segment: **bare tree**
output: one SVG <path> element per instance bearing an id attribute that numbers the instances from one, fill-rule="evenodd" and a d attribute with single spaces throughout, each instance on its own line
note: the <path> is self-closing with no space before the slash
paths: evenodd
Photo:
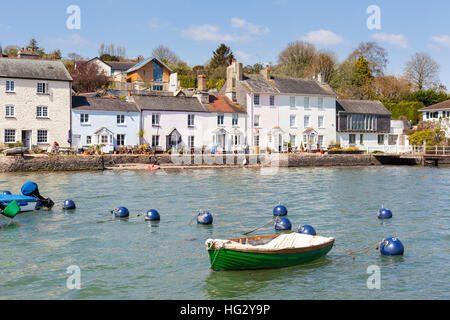
<path id="1" fill-rule="evenodd" d="M 349 55 L 348 59 L 353 62 L 357 61 L 361 55 L 369 62 L 369 66 L 371 73 L 375 76 L 379 76 L 383 75 L 389 61 L 387 58 L 388 54 L 386 50 L 375 42 L 363 42 L 358 45 L 358 47 Z"/>
<path id="2" fill-rule="evenodd" d="M 172 50 L 165 46 L 161 45 L 157 46 L 152 52 L 152 56 L 159 59 L 160 60 L 171 65 L 173 65 L 177 64 L 180 60 L 179 58 Z"/>
<path id="3" fill-rule="evenodd" d="M 280 73 L 287 76 L 296 77 L 307 77 L 309 69 L 307 68 L 310 66 L 311 62 L 317 54 L 317 50 L 314 45 L 306 42 L 300 41 L 289 43 L 286 49 L 281 52 L 278 59 Z"/>
<path id="4" fill-rule="evenodd" d="M 320 52 L 310 61 L 310 67 L 311 71 L 310 72 L 312 76 L 316 77 L 320 74 L 323 82 L 330 83 L 330 82 L 335 71 L 336 62 L 336 58 L 333 52 Z"/>
<path id="5" fill-rule="evenodd" d="M 416 89 L 421 90 L 426 88 L 439 87 L 439 74 L 440 66 L 436 61 L 432 59 L 430 55 L 424 52 L 420 53 L 417 53 L 412 56 L 411 60 L 406 63 L 405 69 L 405 73 L 408 79 L 412 82 Z"/>
<path id="6" fill-rule="evenodd" d="M 67 55 L 71 60 L 82 60 L 83 58 L 82 56 L 74 52 L 72 52 Z"/>

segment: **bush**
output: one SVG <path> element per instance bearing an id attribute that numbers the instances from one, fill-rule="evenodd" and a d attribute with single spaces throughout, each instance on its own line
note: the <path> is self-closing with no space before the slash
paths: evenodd
<path id="1" fill-rule="evenodd" d="M 418 111 L 426 106 L 421 102 L 415 102 L 411 102 L 389 103 L 385 103 L 386 108 L 391 112 L 392 116 L 392 120 L 400 120 L 404 117 L 415 125 L 419 122 L 421 118 L 421 113 Z"/>

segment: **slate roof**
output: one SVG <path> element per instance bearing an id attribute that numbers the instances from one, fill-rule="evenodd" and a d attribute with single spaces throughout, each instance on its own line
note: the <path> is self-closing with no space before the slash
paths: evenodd
<path id="1" fill-rule="evenodd" d="M 327 85 L 322 85 L 318 82 L 312 79 L 292 78 L 273 76 L 271 78 L 272 85 L 277 89 L 279 93 L 284 94 L 294 94 L 317 95 L 334 96 L 336 95 L 331 88 Z"/>
<path id="2" fill-rule="evenodd" d="M 201 104 L 199 100 L 195 97 L 175 96 L 149 96 L 133 96 L 136 103 L 141 110 L 164 111 L 172 111 L 195 112 L 210 112 L 207 108 Z"/>
<path id="3" fill-rule="evenodd" d="M 59 60 L 49 61 L 51 60 L 22 59 L 0 58 L 0 77 L 9 78 L 35 79 L 42 80 L 68 81 L 72 81 L 72 78 L 62 62 Z"/>
<path id="4" fill-rule="evenodd" d="M 337 112 L 352 114 L 364 114 L 385 115 L 391 115 L 391 112 L 379 101 L 357 100 L 337 100 L 336 104 Z"/>
<path id="5" fill-rule="evenodd" d="M 450 109 L 450 100 L 447 100 L 440 103 L 423 108 L 418 111 L 424 112 L 429 111 L 430 111 L 446 109 Z"/>
<path id="6" fill-rule="evenodd" d="M 251 91 L 255 93 L 275 93 L 273 94 L 279 93 L 277 89 L 269 82 L 261 75 L 247 75 L 249 76 L 244 76 L 242 81 L 245 86 Z"/>
<path id="7" fill-rule="evenodd" d="M 102 98 L 87 96 L 72 96 L 72 109 L 76 110 L 91 111 L 100 111 L 123 112 L 139 112 L 139 110 L 135 103 L 131 102 L 127 102 L 125 99 L 115 98 Z"/>
<path id="8" fill-rule="evenodd" d="M 138 70 L 147 64 L 154 60 L 158 61 L 158 63 L 159 63 L 165 67 L 171 72 L 172 72 L 172 69 L 165 64 L 157 58 L 153 57 L 150 57 L 136 64 L 125 72 L 130 73 Z"/>
<path id="9" fill-rule="evenodd" d="M 113 70 L 126 71 L 133 67 L 138 63 L 135 62 L 130 62 L 122 61 L 118 62 L 110 61 L 102 61 L 106 64 L 110 66 Z"/>
<path id="10" fill-rule="evenodd" d="M 242 113 L 246 114 L 247 113 L 246 109 L 239 105 L 232 102 L 227 96 L 223 95 L 210 95 L 209 100 L 210 103 L 206 105 L 210 112 L 219 113 Z"/>

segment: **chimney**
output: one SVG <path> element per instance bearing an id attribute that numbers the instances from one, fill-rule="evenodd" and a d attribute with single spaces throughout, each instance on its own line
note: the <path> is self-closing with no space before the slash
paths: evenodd
<path id="1" fill-rule="evenodd" d="M 206 76 L 203 74 L 199 74 L 198 77 L 198 90 L 199 92 L 203 92 L 207 91 Z"/>
<path id="2" fill-rule="evenodd" d="M 265 79 L 265 80 L 269 81 L 271 79 L 270 72 L 270 67 L 268 64 L 265 68 L 260 71 L 260 73 Z"/>
<path id="3" fill-rule="evenodd" d="M 227 82 L 226 93 L 230 95 L 229 98 L 232 99 L 231 95 L 236 92 L 236 85 L 237 81 L 242 81 L 243 79 L 243 67 L 242 63 L 238 63 L 237 61 L 233 59 L 233 61 L 231 65 L 227 68 Z"/>

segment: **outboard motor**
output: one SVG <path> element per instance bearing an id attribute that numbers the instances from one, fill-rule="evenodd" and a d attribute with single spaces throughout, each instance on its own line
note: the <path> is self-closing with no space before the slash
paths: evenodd
<path id="1" fill-rule="evenodd" d="M 23 186 L 21 190 L 22 194 L 26 196 L 37 198 L 42 205 L 43 206 L 49 209 L 54 208 L 52 207 L 56 204 L 49 198 L 45 199 L 44 197 L 40 195 L 39 191 L 38 186 L 36 183 L 32 182 L 28 182 L 23 185 Z"/>

